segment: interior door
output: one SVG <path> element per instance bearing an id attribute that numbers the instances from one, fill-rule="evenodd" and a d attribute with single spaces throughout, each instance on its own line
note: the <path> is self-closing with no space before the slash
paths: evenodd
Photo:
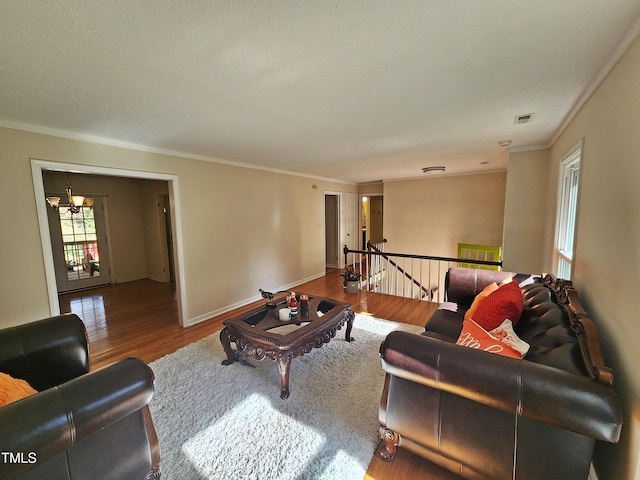
<path id="1" fill-rule="evenodd" d="M 173 232 L 171 220 L 170 202 L 169 195 L 162 195 L 162 213 L 165 227 L 164 231 L 167 254 L 167 262 L 169 270 L 169 278 L 171 282 L 175 282 L 175 270 L 174 257 Z"/>
<path id="2" fill-rule="evenodd" d="M 358 220 L 359 216 L 358 203 L 358 194 L 346 193 L 346 218 L 345 222 L 346 228 L 346 244 L 349 249 L 354 250 L 358 249 L 358 240 L 359 224 Z"/>
<path id="3" fill-rule="evenodd" d="M 339 265 L 339 240 L 338 215 L 339 201 L 337 195 L 329 194 L 325 194 L 325 254 L 326 256 L 325 261 L 326 267 L 333 268 L 337 268 Z"/>
<path id="4" fill-rule="evenodd" d="M 47 207 L 49 227 L 58 293 L 87 288 L 100 285 L 110 284 L 110 276 L 106 233 L 104 217 L 103 197 L 93 197 L 94 203 L 93 207 L 83 206 L 78 213 L 72 213 L 68 206 L 61 205 L 56 212 L 53 208 Z"/>

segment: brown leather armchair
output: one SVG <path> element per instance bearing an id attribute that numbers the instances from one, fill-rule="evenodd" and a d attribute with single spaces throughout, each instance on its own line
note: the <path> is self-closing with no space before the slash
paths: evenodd
<path id="1" fill-rule="evenodd" d="M 154 388 L 153 372 L 138 358 L 128 358 L 91 372 L 89 366 L 88 344 L 83 323 L 77 315 L 67 314 L 6 329 L 0 331 L 0 371 L 27 381 L 38 393 L 0 408 L 0 479 L 69 479 L 86 478 L 115 479 L 158 479 L 160 458 L 157 438 L 148 407 Z"/>

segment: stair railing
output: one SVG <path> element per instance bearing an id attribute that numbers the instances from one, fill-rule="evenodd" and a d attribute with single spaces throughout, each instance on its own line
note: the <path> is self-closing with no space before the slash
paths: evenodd
<path id="1" fill-rule="evenodd" d="M 396 262 L 383 252 L 375 245 L 370 242 L 367 242 L 367 247 L 370 257 L 378 259 L 383 259 L 394 269 L 400 274 L 401 274 L 410 281 L 421 291 L 420 296 L 421 299 L 428 295 L 430 300 L 433 296 L 433 292 L 425 287 L 408 272 Z M 370 254 L 374 252 L 378 254 L 374 257 Z M 380 266 L 383 265 L 383 262 L 378 262 Z M 379 272 L 384 271 L 380 267 Z M 367 278 L 371 279 L 370 274 Z"/>
<path id="2" fill-rule="evenodd" d="M 383 251 L 385 240 L 374 244 L 368 242 L 366 250 L 351 250 L 345 245 L 343 250 L 345 265 L 353 265 L 362 275 L 360 288 L 365 290 L 409 298 L 438 302 L 444 302 L 444 278 L 447 270 L 452 266 L 457 266 L 462 262 L 472 267 L 489 266 L 502 267 L 502 261 L 488 261 L 478 260 L 472 261 L 468 259 L 399 253 L 391 253 Z"/>

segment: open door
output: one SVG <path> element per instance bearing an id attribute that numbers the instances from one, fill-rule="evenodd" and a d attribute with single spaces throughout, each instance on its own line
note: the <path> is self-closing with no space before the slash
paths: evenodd
<path id="1" fill-rule="evenodd" d="M 164 224 L 164 243 L 166 250 L 166 263 L 168 267 L 170 282 L 175 283 L 176 279 L 175 274 L 174 253 L 173 228 L 171 222 L 170 199 L 168 194 L 162 196 L 161 204 L 163 224 Z"/>

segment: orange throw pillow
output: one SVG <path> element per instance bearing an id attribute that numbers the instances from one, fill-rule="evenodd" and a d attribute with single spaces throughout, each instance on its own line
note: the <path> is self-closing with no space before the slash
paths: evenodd
<path id="1" fill-rule="evenodd" d="M 29 385 L 29 383 L 24 380 L 14 378 L 9 375 L 4 373 L 0 373 L 0 406 L 4 406 L 8 404 L 36 393 L 38 392 Z"/>
<path id="2" fill-rule="evenodd" d="M 476 296 L 472 304 L 469 309 L 464 316 L 464 320 L 468 320 L 468 319 L 473 317 L 473 313 L 474 313 L 481 302 L 484 299 L 493 292 L 499 288 L 499 287 L 495 282 L 488 285 L 478 294 Z"/>
<path id="3" fill-rule="evenodd" d="M 502 341 L 489 333 L 471 319 L 463 322 L 463 329 L 456 343 L 459 345 L 505 356 L 518 359 L 522 358 L 523 354 L 514 348 L 508 343 Z"/>
<path id="4" fill-rule="evenodd" d="M 514 280 L 501 286 L 481 301 L 472 317 L 475 322 L 487 331 L 490 331 L 502 324 L 505 319 L 509 319 L 515 327 L 523 311 L 523 296 L 518 283 Z"/>

